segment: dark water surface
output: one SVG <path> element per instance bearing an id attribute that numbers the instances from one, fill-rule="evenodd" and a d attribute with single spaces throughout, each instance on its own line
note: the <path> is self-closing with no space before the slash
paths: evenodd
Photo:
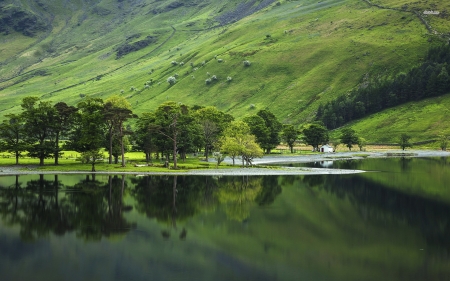
<path id="1" fill-rule="evenodd" d="M 195 176 L 151 176 L 147 177 L 84 175 L 40 175 L 0 177 L 0 280 L 277 280 L 450 280 L 450 161 L 446 158 L 422 158 L 406 159 L 396 158 L 309 164 L 315 166 L 370 170 L 374 172 L 352 175 L 215 177 Z"/>

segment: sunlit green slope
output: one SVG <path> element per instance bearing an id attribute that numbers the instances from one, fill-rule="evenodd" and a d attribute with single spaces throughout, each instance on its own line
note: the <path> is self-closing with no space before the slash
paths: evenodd
<path id="1" fill-rule="evenodd" d="M 450 95 L 448 95 L 417 102 L 411 102 L 404 105 L 385 110 L 381 112 L 348 124 L 343 127 L 351 127 L 362 137 L 372 142 L 385 143 L 398 143 L 401 134 L 407 134 L 411 136 L 411 142 L 420 142 L 428 140 L 438 139 L 439 135 L 450 135 L 450 129 L 448 120 L 450 120 Z M 336 138 L 340 133 L 340 128 L 332 133 Z M 439 143 L 429 144 L 439 149 Z"/>
<path id="2" fill-rule="evenodd" d="M 46 1 L 46 6 L 39 6 L 33 1 L 5 0 L 0 3 L 13 3 L 38 15 L 48 28 L 31 37 L 15 32 L 0 36 L 0 77 L 1 115 L 18 111 L 22 97 L 33 95 L 56 102 L 62 100 L 74 105 L 87 95 L 105 98 L 113 94 L 119 94 L 128 98 L 137 113 L 152 110 L 163 101 L 174 100 L 188 104 L 213 105 L 239 118 L 263 108 L 271 109 L 283 122 L 301 123 L 312 119 L 318 105 L 357 86 L 366 76 L 393 75 L 420 63 L 429 46 L 440 42 L 447 18 L 427 15 L 426 21 L 438 32 L 431 32 L 412 9 L 448 8 L 445 1 L 417 4 L 404 8 L 393 1 L 373 1 L 396 9 L 387 9 L 362 0 L 296 1 L 169 1 L 117 1 L 109 0 L 87 1 Z M 129 50 L 145 44 L 143 48 L 118 57 L 119 50 Z M 177 83 L 171 87 L 167 82 L 168 76 L 177 76 Z M 218 77 L 207 84 L 205 80 L 214 76 Z M 251 61 L 251 66 L 244 66 L 243 60 Z M 148 80 L 151 86 L 143 87 Z"/>

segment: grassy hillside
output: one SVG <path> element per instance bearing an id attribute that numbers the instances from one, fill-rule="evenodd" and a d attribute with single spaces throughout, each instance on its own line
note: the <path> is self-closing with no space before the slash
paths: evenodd
<path id="1" fill-rule="evenodd" d="M 344 126 L 353 128 L 360 136 L 372 142 L 385 143 L 398 143 L 399 137 L 402 133 L 406 133 L 412 137 L 411 142 L 419 142 L 432 139 L 437 139 L 438 135 L 443 134 L 450 136 L 450 128 L 447 123 L 450 117 L 450 94 L 447 95 L 418 102 L 411 102 L 401 106 L 385 110 L 381 112 L 351 123 Z M 336 139 L 339 135 L 341 130 L 336 130 L 331 133 Z M 439 149 L 439 143 L 433 145 Z"/>
<path id="2" fill-rule="evenodd" d="M 178 1 L 153 1 L 147 0 L 118 2 L 111 0 L 85 1 L 70 1 L 70 5 L 57 0 L 41 7 L 33 1 L 5 0 L 0 3 L 13 3 L 40 16 L 50 27 L 31 38 L 15 31 L 0 37 L 0 75 L 1 115 L 20 110 L 19 103 L 23 97 L 33 95 L 56 102 L 61 100 L 75 105 L 86 95 L 105 98 L 113 94 L 119 94 L 128 98 L 137 114 L 151 110 L 165 100 L 174 100 L 188 104 L 213 105 L 237 117 L 241 117 L 263 108 L 271 109 L 282 121 L 297 124 L 311 120 L 318 105 L 357 86 L 366 76 L 393 75 L 420 63 L 430 45 L 441 42 L 447 20 L 444 16 L 427 16 L 427 22 L 437 31 L 432 33 L 414 11 L 429 9 L 448 9 L 446 1 L 417 2 L 406 9 L 396 1 L 331 0 L 318 2 L 310 0 L 288 1 Z M 117 58 L 118 49 L 139 49 Z M 177 83 L 171 87 L 166 81 L 168 77 L 177 75 Z M 218 78 L 208 85 L 204 81 L 214 75 Z M 250 67 L 244 67 L 243 60 L 251 61 Z M 150 87 L 144 88 L 145 81 L 153 81 Z"/>

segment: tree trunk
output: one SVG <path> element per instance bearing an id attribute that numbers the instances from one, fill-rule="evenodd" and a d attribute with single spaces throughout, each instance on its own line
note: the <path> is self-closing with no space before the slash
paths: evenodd
<path id="1" fill-rule="evenodd" d="M 174 169 L 177 169 L 177 142 L 176 133 L 174 133 L 173 146 L 173 157 Z"/>
<path id="2" fill-rule="evenodd" d="M 114 158 L 114 164 L 118 164 L 118 155 L 115 155 Z"/>
<path id="3" fill-rule="evenodd" d="M 90 171 L 95 172 L 95 162 L 93 162 L 92 165 L 92 170 Z"/>
<path id="4" fill-rule="evenodd" d="M 54 163 L 55 165 L 59 165 L 59 132 L 57 132 L 55 138 L 55 149 L 54 156 L 55 160 Z"/>
<path id="5" fill-rule="evenodd" d="M 295 153 L 293 151 L 293 146 L 290 146 L 290 147 L 291 154 Z"/>
<path id="6" fill-rule="evenodd" d="M 112 164 L 112 138 L 113 140 L 112 135 L 112 125 L 109 129 L 109 162 L 107 163 Z"/>
<path id="7" fill-rule="evenodd" d="M 209 156 L 209 147 L 207 144 L 205 147 L 205 152 L 206 162 L 208 162 Z"/>
<path id="8" fill-rule="evenodd" d="M 16 165 L 19 165 L 19 158 L 20 154 L 17 150 L 15 153 Z"/>
<path id="9" fill-rule="evenodd" d="M 44 166 L 44 156 L 40 156 L 39 158 L 40 162 L 39 164 L 40 166 Z"/>
<path id="10" fill-rule="evenodd" d="M 124 150 L 123 135 L 123 127 L 121 123 L 120 126 L 120 139 L 121 147 L 122 163 L 122 167 L 125 167 L 125 159 L 124 152 L 125 154 Z"/>

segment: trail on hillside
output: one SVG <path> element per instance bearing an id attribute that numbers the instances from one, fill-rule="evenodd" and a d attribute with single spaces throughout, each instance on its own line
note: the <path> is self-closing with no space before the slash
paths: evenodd
<path id="1" fill-rule="evenodd" d="M 449 36 L 447 35 L 439 32 L 431 26 L 431 24 L 424 18 L 422 14 L 417 11 L 400 8 L 389 7 L 374 3 L 373 3 L 369 0 L 360 0 L 372 7 L 376 7 L 380 9 L 389 10 L 408 13 L 415 15 L 424 25 L 429 33 L 432 34 L 438 35 L 442 38 L 445 38 Z"/>

